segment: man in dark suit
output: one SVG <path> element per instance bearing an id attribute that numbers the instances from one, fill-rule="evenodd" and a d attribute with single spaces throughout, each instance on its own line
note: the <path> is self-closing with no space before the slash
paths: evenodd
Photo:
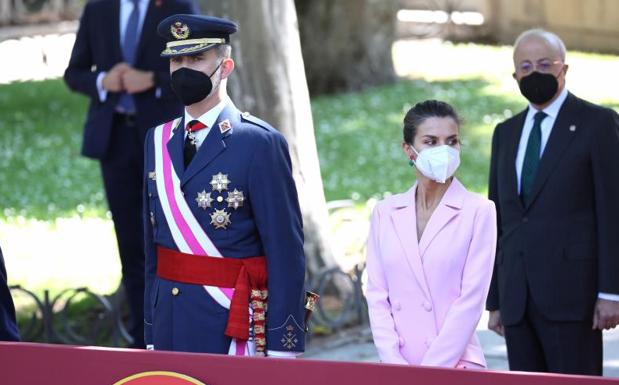
<path id="1" fill-rule="evenodd" d="M 557 35 L 542 30 L 529 30 L 516 39 L 514 51 L 515 77 L 522 93 L 530 102 L 527 109 L 497 126 L 493 136 L 490 174 L 489 197 L 497 204 L 499 236 L 496 264 L 486 308 L 490 311 L 489 328 L 506 337 L 510 370 L 602 375 L 602 330 L 615 327 L 619 322 L 619 185 L 619 117 L 615 111 L 592 104 L 569 93 L 565 87 L 565 78 L 568 67 L 565 63 L 565 46 Z"/>
<path id="2" fill-rule="evenodd" d="M 161 56 L 169 57 L 172 87 L 186 106 L 185 111 L 176 118 L 149 131 L 146 138 L 144 215 L 146 254 L 146 284 L 145 305 L 146 341 L 153 349 L 240 355 L 261 355 L 294 357 L 303 351 L 305 331 L 303 302 L 305 265 L 302 221 L 287 143 L 283 136 L 269 124 L 247 113 L 241 113 L 227 96 L 226 83 L 234 68 L 229 37 L 237 30 L 236 24 L 226 19 L 202 16 L 175 15 L 161 22 L 157 31 L 169 41 Z"/>
<path id="3" fill-rule="evenodd" d="M 169 85 L 168 62 L 156 55 L 165 45 L 165 41 L 156 34 L 156 25 L 167 16 L 178 13 L 194 13 L 196 9 L 191 0 L 94 0 L 87 3 L 83 12 L 69 64 L 64 77 L 67 84 L 72 90 L 85 94 L 91 99 L 84 130 L 82 154 L 100 161 L 107 201 L 114 221 L 122 267 L 123 283 L 128 300 L 131 317 L 130 334 L 133 339 L 131 347 L 144 347 L 143 328 L 144 256 L 143 231 L 141 219 L 143 154 L 143 146 L 146 130 L 179 114 L 182 110 L 182 106 L 172 92 Z"/>
<path id="4" fill-rule="evenodd" d="M 7 283 L 7 275 L 1 248 L 0 250 L 0 341 L 19 341 L 19 335 L 16 323 L 14 306 L 10 292 Z"/>

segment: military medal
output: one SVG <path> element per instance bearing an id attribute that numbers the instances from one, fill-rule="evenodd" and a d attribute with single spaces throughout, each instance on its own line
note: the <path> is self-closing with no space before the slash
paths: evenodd
<path id="1" fill-rule="evenodd" d="M 228 197 L 226 199 L 227 204 L 228 202 L 228 207 L 231 207 L 235 209 L 235 210 L 242 206 L 243 206 L 244 198 L 243 192 L 236 189 L 232 190 L 234 191 L 228 193 Z"/>
<path id="2" fill-rule="evenodd" d="M 216 229 L 225 229 L 231 224 L 230 217 L 230 213 L 226 212 L 224 208 L 221 210 L 217 209 L 210 215 L 211 217 L 211 224 L 214 225 Z"/>
<path id="3" fill-rule="evenodd" d="M 222 174 L 220 171 L 219 173 L 215 175 L 214 174 L 210 183 L 212 187 L 213 190 L 216 190 L 221 193 L 223 190 L 227 190 L 228 188 L 228 184 L 232 182 L 228 179 L 228 178 L 227 174 Z"/>
<path id="4" fill-rule="evenodd" d="M 214 200 L 215 199 L 211 198 L 211 192 L 207 193 L 204 189 L 203 191 L 198 193 L 196 199 L 195 199 L 198 204 L 198 206 L 204 209 L 211 207 L 211 205 Z"/>

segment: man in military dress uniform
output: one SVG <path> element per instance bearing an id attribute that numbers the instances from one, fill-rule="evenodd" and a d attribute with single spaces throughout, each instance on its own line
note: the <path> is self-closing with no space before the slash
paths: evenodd
<path id="1" fill-rule="evenodd" d="M 150 130 L 145 141 L 145 220 L 146 264 L 145 323 L 147 346 L 158 350 L 292 357 L 304 351 L 303 287 L 305 267 L 302 222 L 287 144 L 282 135 L 267 123 L 237 109 L 227 95 L 226 82 L 234 68 L 229 40 L 237 28 L 235 23 L 221 18 L 191 15 L 176 15 L 163 20 L 158 27 L 158 33 L 166 39 L 167 47 L 160 55 L 170 58 L 171 87 L 186 106 L 183 116 Z"/>

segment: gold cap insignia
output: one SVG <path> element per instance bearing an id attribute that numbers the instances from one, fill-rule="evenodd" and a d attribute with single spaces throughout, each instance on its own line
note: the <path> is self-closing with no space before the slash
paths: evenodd
<path id="1" fill-rule="evenodd" d="M 175 22 L 175 23 L 171 25 L 170 30 L 173 37 L 179 40 L 186 39 L 190 36 L 190 31 L 188 25 L 184 23 L 179 22 Z"/>

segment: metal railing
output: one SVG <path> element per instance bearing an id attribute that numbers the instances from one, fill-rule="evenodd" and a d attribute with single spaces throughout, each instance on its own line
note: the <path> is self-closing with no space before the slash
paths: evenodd
<path id="1" fill-rule="evenodd" d="M 124 296 L 121 290 L 110 296 L 105 296 L 97 294 L 84 287 L 64 290 L 52 297 L 48 290 L 43 291 L 42 298 L 35 293 L 17 285 L 10 287 L 11 293 L 18 306 L 18 321 L 22 340 L 41 342 L 86 345 L 125 346 L 132 342 L 123 321 Z"/>
<path id="2" fill-rule="evenodd" d="M 53 296 L 46 290 L 40 295 L 15 284 L 10 289 L 18 309 L 18 321 L 22 340 L 29 341 L 78 345 L 126 346 L 132 343 L 125 324 L 127 317 L 127 307 L 122 289 L 109 296 L 98 294 L 85 287 L 64 290 Z M 329 268 L 315 275 L 313 281 L 309 285 L 312 291 L 320 295 L 321 299 L 318 303 L 311 322 L 311 328 L 321 328 L 322 332 L 332 332 L 353 326 L 367 323 L 367 306 L 362 291 L 362 276 L 365 265 L 359 264 L 350 272 L 344 272 L 339 268 Z"/>

